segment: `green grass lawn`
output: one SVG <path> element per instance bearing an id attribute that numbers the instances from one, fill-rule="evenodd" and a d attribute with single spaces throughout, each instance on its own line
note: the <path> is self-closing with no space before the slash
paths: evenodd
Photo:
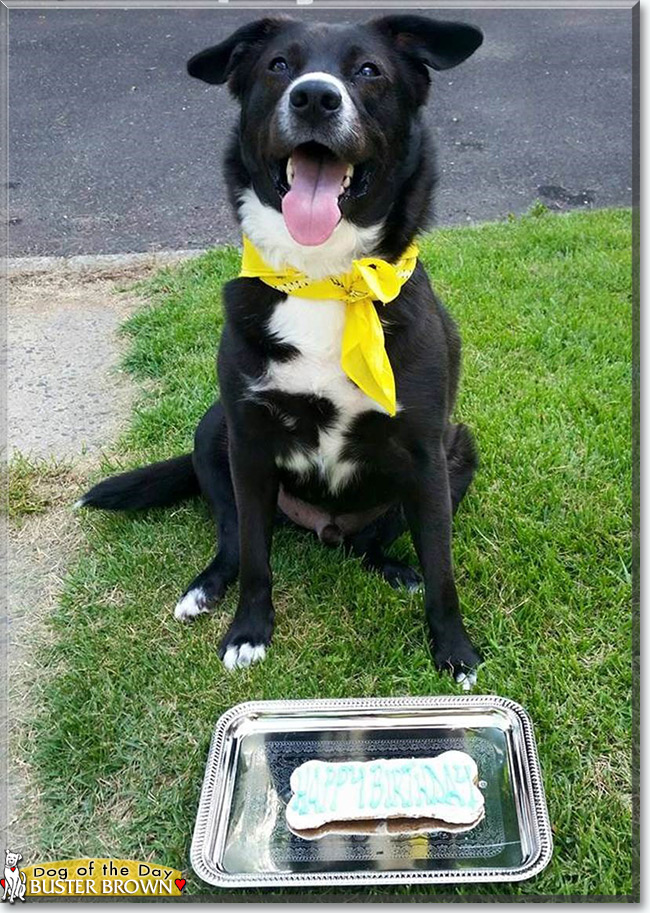
<path id="1" fill-rule="evenodd" d="M 504 695 L 527 707 L 535 726 L 555 840 L 554 860 L 543 874 L 524 884 L 430 888 L 431 894 L 625 894 L 631 890 L 631 449 L 631 212 L 618 210 L 560 215 L 539 212 L 511 222 L 437 231 L 422 244 L 422 257 L 464 337 L 464 370 L 456 416 L 474 429 L 481 454 L 481 469 L 456 518 L 454 551 L 458 586 L 467 627 L 485 658 L 476 692 Z M 47 667 L 39 697 L 42 711 L 24 742 L 40 797 L 41 859 L 105 855 L 161 861 L 187 871 L 192 830 L 210 737 L 217 717 L 236 702 L 250 699 L 457 694 L 460 687 L 434 670 L 426 643 L 421 597 L 397 592 L 361 568 L 358 561 L 325 549 L 303 532 L 283 529 L 274 538 L 276 634 L 266 661 L 250 669 L 228 674 L 215 650 L 237 602 L 235 587 L 215 615 L 184 627 L 172 617 L 176 598 L 214 552 L 212 525 L 206 507 L 197 501 L 141 515 L 83 514 L 86 545 L 67 581 L 60 606 L 51 622 L 56 636 L 40 657 Z M 129 431 L 102 468 L 102 474 L 190 450 L 195 424 L 215 396 L 214 354 L 222 321 L 219 286 L 238 271 L 238 251 L 229 247 L 160 273 L 140 286 L 144 308 L 125 324 L 131 347 L 125 363 L 142 388 Z M 409 538 L 403 537 L 394 553 L 416 560 Z M 187 891 L 206 891 L 205 886 L 189 873 Z"/>

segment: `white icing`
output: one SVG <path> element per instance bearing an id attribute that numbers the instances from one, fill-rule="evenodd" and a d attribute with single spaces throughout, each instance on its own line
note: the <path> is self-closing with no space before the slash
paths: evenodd
<path id="1" fill-rule="evenodd" d="M 297 767 L 291 775 L 290 784 L 293 794 L 286 810 L 287 823 L 292 830 L 306 830 L 316 828 L 333 821 L 352 821 L 395 818 L 426 818 L 457 825 L 477 823 L 483 815 L 484 798 L 477 786 L 478 772 L 476 762 L 467 753 L 451 750 L 433 758 L 415 758 L 379 759 L 371 761 L 330 762 L 311 760 Z"/>

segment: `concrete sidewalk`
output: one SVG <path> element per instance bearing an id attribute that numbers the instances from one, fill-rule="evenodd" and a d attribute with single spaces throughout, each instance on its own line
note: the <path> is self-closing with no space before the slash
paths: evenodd
<path id="1" fill-rule="evenodd" d="M 131 402 L 129 385 L 117 369 L 120 351 L 117 334 L 118 325 L 135 309 L 136 302 L 132 297 L 114 294 L 115 284 L 113 280 L 72 277 L 55 272 L 45 277 L 15 277 L 10 281 L 8 333 L 8 448 L 10 457 L 18 451 L 34 457 L 73 457 L 99 448 L 115 438 Z"/>
<path id="2" fill-rule="evenodd" d="M 131 403 L 131 386 L 119 367 L 122 348 L 118 333 L 119 325 L 143 302 L 137 296 L 116 290 L 168 263 L 178 262 L 197 252 L 178 251 L 152 255 L 58 258 L 23 258 L 8 262 L 8 456 L 18 452 L 35 457 L 71 458 L 99 451 L 118 435 L 127 417 Z"/>

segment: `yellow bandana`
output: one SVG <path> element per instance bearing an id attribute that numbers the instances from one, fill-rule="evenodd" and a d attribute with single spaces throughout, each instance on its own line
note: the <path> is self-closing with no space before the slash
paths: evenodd
<path id="1" fill-rule="evenodd" d="M 341 365 L 345 373 L 361 390 L 378 403 L 393 417 L 396 412 L 396 399 L 394 375 L 385 349 L 383 328 L 373 302 L 389 303 L 398 296 L 402 287 L 412 274 L 417 263 L 418 247 L 412 243 L 395 265 L 378 258 L 365 258 L 354 260 L 351 271 L 345 274 L 320 280 L 313 280 L 290 266 L 277 271 L 267 264 L 248 238 L 244 237 L 241 277 L 255 277 L 272 287 L 292 296 L 314 299 L 333 299 L 346 301 L 347 306 L 341 353 Z"/>

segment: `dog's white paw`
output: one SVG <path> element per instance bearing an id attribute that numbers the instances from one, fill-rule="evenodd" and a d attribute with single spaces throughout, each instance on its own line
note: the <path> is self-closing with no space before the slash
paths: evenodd
<path id="1" fill-rule="evenodd" d="M 470 670 L 468 673 L 460 672 L 455 677 L 455 681 L 460 684 L 461 684 L 463 691 L 469 691 L 476 685 L 477 679 L 477 670 Z"/>
<path id="2" fill-rule="evenodd" d="M 229 670 L 245 667 L 261 661 L 265 658 L 266 653 L 266 649 L 263 644 L 253 645 L 247 642 L 237 645 L 233 645 L 228 647 L 223 657 L 224 666 Z"/>
<path id="3" fill-rule="evenodd" d="M 190 591 L 181 598 L 175 607 L 174 614 L 177 620 L 184 621 L 190 621 L 197 617 L 198 615 L 208 613 L 210 610 L 205 592 L 200 588 L 190 590 Z"/>

